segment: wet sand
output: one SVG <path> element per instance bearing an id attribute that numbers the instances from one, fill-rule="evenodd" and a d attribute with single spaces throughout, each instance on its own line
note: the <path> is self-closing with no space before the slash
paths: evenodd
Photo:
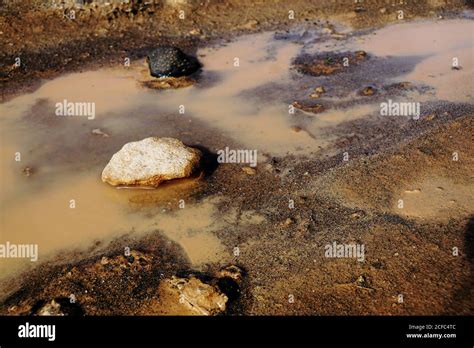
<path id="1" fill-rule="evenodd" d="M 294 27 L 285 39 L 281 32 L 273 31 L 242 36 L 230 42 L 218 42 L 196 51 L 204 67 L 194 86 L 173 90 L 151 90 L 140 84 L 145 69 L 142 60 L 135 60 L 130 67 L 117 66 L 65 75 L 44 83 L 36 91 L 16 97 L 0 105 L 2 137 L 1 242 L 37 243 L 41 254 L 38 263 L 1 259 L 3 313 L 15 314 L 27 312 L 37 300 L 66 296 L 70 285 L 54 288 L 78 264 L 92 265 L 104 255 L 118 255 L 126 245 L 151 257 L 171 242 L 170 256 L 177 264 L 164 267 L 157 261 L 153 273 L 166 268 L 169 274 L 190 271 L 211 275 L 227 264 L 237 264 L 246 271 L 246 281 L 228 314 L 472 314 L 468 304 L 472 288 L 472 260 L 468 243 L 473 210 L 472 157 L 473 74 L 472 19 L 450 19 L 397 24 L 367 33 L 337 23 L 340 32 L 355 33 L 338 39 L 322 31 Z M 241 171 L 242 164 L 221 164 L 201 177 L 173 182 L 155 190 L 115 189 L 100 182 L 100 172 L 110 158 L 124 143 L 153 135 L 179 137 L 188 145 L 201 146 L 213 154 L 224 147 L 257 150 L 259 155 L 256 176 Z M 292 64 L 301 53 L 330 52 L 353 52 L 365 50 L 370 58 L 347 70 L 330 76 L 310 76 L 297 73 Z M 368 249 L 364 263 L 349 259 L 325 259 L 324 246 L 336 240 L 342 243 L 364 243 Z M 62 118 L 54 115 L 54 104 L 63 100 L 96 102 L 96 118 Z M 421 118 L 380 116 L 380 103 L 390 100 L 422 102 Z M 93 307 L 92 314 L 131 313 L 125 302 L 131 295 L 111 293 L 108 301 L 118 301 L 114 311 Z M 294 102 L 324 104 L 324 111 L 316 113 L 298 110 L 290 114 L 289 107 Z M 369 97 L 359 95 L 361 88 L 374 84 L 377 93 Z M 90 295 L 74 292 L 87 312 Z M 310 96 L 317 86 L 324 86 L 326 91 L 316 100 Z M 406 45 L 401 43 L 399 33 L 417 38 Z M 458 57 L 462 70 L 451 69 L 452 56 Z M 411 82 L 410 90 L 392 86 L 405 81 Z M 157 292 L 157 282 L 143 283 L 138 283 Z M 140 313 L 146 315 L 147 301 L 141 302 Z M 462 251 L 458 257 L 451 256 L 453 246 Z M 109 136 L 91 134 L 97 127 Z M 33 170 L 29 177 L 21 173 L 27 166 Z M 405 294 L 406 302 L 397 302 L 398 294 Z M 21 152 L 22 161 L 14 161 L 15 152 Z M 459 160 L 452 161 L 453 152 L 459 153 Z M 48 284 L 38 276 L 47 274 Z M 179 113 L 180 104 L 186 108 L 184 114 Z M 77 207 L 69 208 L 71 198 Z"/>

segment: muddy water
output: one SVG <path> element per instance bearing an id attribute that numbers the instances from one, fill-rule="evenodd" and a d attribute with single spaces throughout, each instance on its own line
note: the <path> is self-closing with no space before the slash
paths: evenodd
<path id="1" fill-rule="evenodd" d="M 232 252 L 225 248 L 214 232 L 235 224 L 264 224 L 264 218 L 249 212 L 240 215 L 249 218 L 239 221 L 237 212 L 224 217 L 217 215 L 215 196 L 196 202 L 189 202 L 184 209 L 176 209 L 176 202 L 204 183 L 196 179 L 170 184 L 145 194 L 136 190 L 118 190 L 101 183 L 100 173 L 110 157 L 127 141 L 137 140 L 155 132 L 161 135 L 170 121 L 161 117 L 171 115 L 179 121 L 179 107 L 184 105 L 185 115 L 197 119 L 246 148 L 281 156 L 287 153 L 309 155 L 334 141 L 325 131 L 329 127 L 371 114 L 378 106 L 369 104 L 346 110 L 329 110 L 317 115 L 310 115 L 303 132 L 291 131 L 296 119 L 288 112 L 288 104 L 281 100 L 260 103 L 243 98 L 244 93 L 269 83 L 284 84 L 290 81 L 290 62 L 301 49 L 301 44 L 273 39 L 271 32 L 244 37 L 228 45 L 202 49 L 197 53 L 203 63 L 202 84 L 177 90 L 157 91 L 144 88 L 137 82 L 142 78 L 143 65 L 137 62 L 129 68 L 106 69 L 68 75 L 45 83 L 34 93 L 21 96 L 0 106 L 1 117 L 0 242 L 38 244 L 41 263 L 63 250 L 89 248 L 96 240 L 107 241 L 128 233 L 139 234 L 160 232 L 183 247 L 191 262 L 197 267 L 209 262 L 226 262 Z M 379 32 L 376 39 L 364 38 L 358 45 L 379 55 L 393 54 L 412 55 L 425 52 L 398 48 L 386 42 L 397 40 L 390 28 Z M 95 119 L 84 117 L 61 117 L 55 115 L 55 104 L 64 100 L 75 102 L 95 102 Z M 472 60 L 467 60 L 464 44 L 449 46 L 444 42 L 438 48 L 427 47 L 437 60 L 451 53 L 449 47 L 458 50 L 463 71 L 459 76 L 472 73 Z M 0 265 L 1 278 L 32 265 L 27 261 L 16 259 L 1 260 Z M 453 83 L 450 77 L 439 85 L 438 93 L 457 100 L 464 97 L 459 92 L 452 95 L 445 85 Z M 467 25 L 463 22 L 452 29 L 465 42 Z M 426 70 L 422 73 L 415 71 L 413 77 L 431 83 L 444 80 L 424 77 Z M 90 134 L 94 128 L 102 128 L 110 137 Z M 33 174 L 27 178 L 21 171 L 27 166 L 32 166 Z M 427 58 L 423 63 L 428 71 L 431 63 Z M 15 161 L 15 152 L 21 153 L 21 161 Z M 445 76 L 455 74 L 448 67 Z M 76 207 L 70 207 L 72 199 Z"/>
<path id="2" fill-rule="evenodd" d="M 432 99 L 466 102 L 471 102 L 474 98 L 474 22 L 470 20 L 444 20 L 436 22 L 419 22 L 393 25 L 380 30 L 376 35 L 369 35 L 361 39 L 357 44 L 359 48 L 378 56 L 420 56 L 424 59 L 415 67 L 414 71 L 400 77 L 400 80 L 422 83 L 435 88 L 435 94 Z M 461 70 L 452 70 L 453 59 L 457 59 Z"/>
<path id="3" fill-rule="evenodd" d="M 128 68 L 106 69 L 69 75 L 47 82 L 34 93 L 21 96 L 1 106 L 2 138 L 1 242 L 39 244 L 40 261 L 45 261 L 59 251 L 88 247 L 98 240 L 106 241 L 127 233 L 141 234 L 159 231 L 182 246 L 195 267 L 208 262 L 224 261 L 230 254 L 213 233 L 231 223 L 237 223 L 236 216 L 216 217 L 215 199 L 188 204 L 185 209 L 176 210 L 176 201 L 200 183 L 196 180 L 167 185 L 152 193 L 142 194 L 134 190 L 117 190 L 100 182 L 100 171 L 118 146 L 107 145 L 122 134 L 133 133 L 142 121 L 145 127 L 151 116 L 158 118 L 165 113 L 181 117 L 178 111 L 179 105 L 184 105 L 186 114 L 200 119 L 251 149 L 279 154 L 295 151 L 307 153 L 325 142 L 305 132 L 291 132 L 291 121 L 287 104 L 278 101 L 271 105 L 256 105 L 240 97 L 241 92 L 272 82 L 283 83 L 289 79 L 290 62 L 300 48 L 297 44 L 273 40 L 270 33 L 246 37 L 226 46 L 200 50 L 199 55 L 205 67 L 203 80 L 209 79 L 208 86 L 197 86 L 179 90 L 159 91 L 145 89 L 139 83 L 144 68 L 140 63 Z M 71 102 L 95 102 L 96 117 L 61 117 L 55 115 L 55 104 L 64 100 Z M 1 261 L 1 275 L 7 276 L 28 265 L 29 260 L 11 259 Z M 104 130 L 110 137 L 90 134 L 95 127 Z M 31 166 L 33 172 L 28 178 L 21 173 L 26 166 Z M 246 224 L 263 223 L 262 218 L 252 217 Z M 148 201 L 152 202 L 139 209 L 133 207 Z M 16 152 L 21 153 L 21 161 L 15 161 Z M 175 210 L 156 208 L 161 206 L 168 208 L 171 203 Z M 136 110 L 148 110 L 141 113 Z"/>
<path id="4" fill-rule="evenodd" d="M 176 110 L 179 105 L 184 105 L 189 113 L 215 127 L 239 142 L 248 149 L 255 149 L 277 155 L 284 155 L 290 152 L 308 153 L 317 149 L 319 142 L 306 133 L 295 133 L 291 131 L 292 120 L 288 104 L 281 101 L 275 101 L 271 104 L 265 103 L 259 104 L 248 100 L 241 96 L 242 93 L 272 82 L 284 84 L 290 77 L 290 66 L 292 58 L 296 56 L 301 47 L 297 44 L 284 41 L 274 41 L 272 33 L 266 33 L 246 37 L 232 44 L 223 47 L 203 49 L 200 53 L 206 74 L 218 76 L 218 80 L 211 87 L 202 89 L 189 88 L 166 94 L 166 103 L 169 108 Z"/>

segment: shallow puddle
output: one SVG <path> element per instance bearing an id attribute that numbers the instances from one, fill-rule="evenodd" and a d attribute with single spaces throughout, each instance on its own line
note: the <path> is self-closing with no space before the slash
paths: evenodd
<path id="1" fill-rule="evenodd" d="M 423 58 L 413 71 L 405 75 L 401 76 L 400 80 L 422 83 L 435 88 L 435 99 L 462 102 L 472 102 L 474 95 L 474 22 L 470 20 L 444 20 L 435 22 L 418 22 L 392 25 L 377 31 L 376 35 L 363 36 L 355 46 L 378 56 L 419 56 Z M 457 63 L 461 70 L 453 69 L 453 63 Z"/>
<path id="2" fill-rule="evenodd" d="M 311 132 L 294 133 L 291 129 L 293 123 L 286 104 L 281 101 L 259 105 L 240 96 L 244 92 L 271 82 L 283 83 L 289 79 L 291 61 L 301 47 L 294 43 L 274 40 L 271 32 L 245 37 L 225 46 L 200 50 L 198 54 L 204 65 L 202 85 L 177 90 L 157 91 L 144 88 L 138 83 L 143 76 L 144 64 L 136 63 L 129 68 L 106 69 L 67 75 L 47 82 L 32 94 L 23 95 L 1 106 L 2 140 L 1 241 L 19 244 L 39 244 L 39 261 L 45 261 L 57 251 L 90 247 L 96 240 L 106 241 L 131 232 L 137 234 L 159 230 L 172 240 L 181 245 L 194 265 L 222 261 L 229 255 L 213 232 L 225 226 L 224 220 L 236 222 L 235 217 L 215 217 L 214 200 L 197 202 L 175 212 L 163 213 L 156 206 L 177 205 L 177 201 L 200 184 L 198 180 L 165 185 L 154 191 L 118 190 L 100 182 L 100 172 L 114 152 L 125 143 L 115 144 L 118 137 L 126 138 L 146 128 L 153 118 L 158 119 L 165 114 L 180 118 L 179 107 L 183 104 L 184 114 L 197 118 L 250 149 L 281 155 L 290 152 L 310 153 L 326 142 L 314 136 L 318 129 L 311 128 Z M 68 117 L 56 115 L 56 103 L 70 102 L 95 102 L 95 115 Z M 27 263 L 17 259 L 1 260 L 2 276 L 16 273 L 18 264 L 23 266 Z M 31 175 L 27 177 L 22 172 L 27 167 L 31 167 Z M 93 129 L 101 129 L 98 135 L 91 134 Z M 14 161 L 18 153 L 22 160 Z"/>

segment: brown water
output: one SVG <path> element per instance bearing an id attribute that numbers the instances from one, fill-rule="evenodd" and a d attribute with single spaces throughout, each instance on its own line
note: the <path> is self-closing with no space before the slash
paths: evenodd
<path id="1" fill-rule="evenodd" d="M 179 105 L 185 105 L 185 113 L 239 143 L 246 149 L 254 149 L 274 155 L 297 154 L 307 155 L 331 144 L 333 139 L 325 130 L 348 120 L 366 117 L 379 107 L 375 104 L 368 104 L 349 109 L 330 110 L 311 117 L 303 132 L 293 132 L 294 119 L 288 112 L 288 104 L 280 100 L 263 104 L 243 98 L 243 93 L 269 83 L 284 84 L 290 80 L 290 61 L 302 47 L 295 43 L 273 39 L 271 32 L 244 37 L 225 46 L 202 49 L 198 53 L 204 65 L 203 77 L 211 81 L 206 85 L 163 91 L 148 90 L 137 83 L 142 77 L 143 65 L 137 62 L 130 68 L 114 68 L 67 75 L 45 83 L 33 93 L 20 96 L 0 106 L 1 140 L 0 242 L 39 244 L 39 263 L 49 259 L 60 251 L 87 248 L 98 240 L 106 242 L 127 233 L 142 234 L 158 231 L 182 246 L 192 263 L 197 267 L 209 262 L 226 262 L 231 254 L 214 233 L 236 223 L 249 224 L 262 224 L 266 220 L 253 212 L 236 213 L 219 217 L 216 207 L 217 197 L 210 197 L 200 201 L 187 203 L 185 209 L 176 209 L 177 200 L 185 198 L 203 183 L 197 179 L 189 179 L 146 192 L 138 190 L 118 190 L 100 182 L 101 170 L 113 154 L 124 143 L 119 139 L 137 140 L 144 137 L 139 129 L 153 120 L 155 126 L 170 127 L 169 120 L 159 118 L 164 114 L 182 117 L 178 112 Z M 438 44 L 434 47 L 425 41 L 422 47 L 396 35 L 397 29 L 390 27 L 360 40 L 356 47 L 381 55 L 409 55 L 430 53 L 431 57 L 423 61 L 409 77 L 423 81 L 436 87 L 440 97 L 463 101 L 472 82 L 472 52 L 467 44 L 471 22 L 454 21 L 443 25 Z M 96 116 L 92 121 L 82 117 L 61 118 L 55 115 L 54 104 L 65 99 L 72 102 L 95 102 Z M 4 278 L 30 266 L 31 262 L 18 259 L 0 259 L 0 277 Z M 436 24 L 408 24 L 400 28 L 411 37 L 428 37 Z M 463 69 L 461 73 L 450 70 L 450 56 L 458 53 Z M 448 59 L 446 67 L 436 79 L 427 77 L 442 59 Z M 101 128 L 111 136 L 105 137 L 90 134 L 94 128 Z M 30 177 L 23 176 L 22 169 L 31 165 L 34 171 Z M 15 152 L 21 152 L 21 163 L 14 160 Z M 464 93 L 449 90 L 453 83 Z M 75 200 L 76 208 L 69 208 L 71 198 Z M 239 58 L 239 66 L 234 66 L 234 58 Z"/>
<path id="2" fill-rule="evenodd" d="M 143 66 L 138 62 L 130 68 L 107 69 L 67 75 L 45 83 L 34 93 L 21 96 L 1 106 L 2 120 L 1 224 L 2 230 L 0 242 L 39 244 L 39 262 L 47 260 L 60 250 L 89 248 L 96 240 L 107 241 L 127 233 L 142 234 L 158 230 L 182 246 L 195 267 L 207 262 L 224 261 L 230 255 L 213 232 L 237 222 L 236 213 L 230 216 L 216 216 L 215 198 L 187 205 L 184 209 L 176 210 L 176 201 L 185 197 L 187 192 L 200 185 L 198 180 L 166 185 L 151 193 L 114 189 L 100 181 L 101 169 L 113 153 L 105 143 L 133 128 L 142 116 L 133 111 L 139 108 L 150 110 L 158 116 L 164 113 L 178 114 L 178 106 L 184 104 L 187 114 L 202 120 L 251 149 L 279 154 L 295 151 L 307 153 L 328 141 L 315 138 L 304 132 L 296 133 L 291 130 L 292 121 L 288 111 L 288 105 L 282 102 L 263 106 L 248 102 L 239 96 L 242 92 L 271 82 L 289 80 L 290 61 L 300 48 L 296 44 L 273 40 L 270 33 L 243 38 L 227 46 L 206 49 L 199 52 L 208 74 L 218 76 L 218 81 L 205 89 L 195 87 L 159 92 L 145 89 L 137 82 L 142 78 Z M 65 100 L 72 102 L 95 102 L 96 117 L 92 121 L 84 117 L 60 118 L 55 115 L 54 104 Z M 19 259 L 1 259 L 0 266 L 2 276 L 13 274 L 30 262 Z M 84 161 L 84 165 L 56 159 L 63 157 L 64 145 L 76 143 L 77 149 L 68 149 L 68 153 L 77 153 L 78 161 Z M 245 221 L 246 214 L 242 214 L 242 224 L 262 223 L 264 219 L 252 217 Z M 90 157 L 101 161 L 91 161 L 81 148 L 84 143 L 94 150 Z M 101 128 L 110 136 L 106 138 L 90 134 L 94 128 Z M 320 117 L 320 124 L 334 124 L 329 114 Z M 29 177 L 23 176 L 22 171 L 25 166 L 32 166 L 34 173 Z M 175 208 L 175 212 L 162 212 L 155 207 L 170 205 Z M 344 111 L 334 112 L 335 122 L 343 120 Z M 22 162 L 14 162 L 15 152 L 21 152 Z M 235 57 L 240 58 L 239 67 L 232 65 Z M 75 208 L 70 208 L 70 199 L 75 199 Z M 313 134 L 317 132 L 316 126 L 310 129 Z M 133 208 L 137 205 L 145 205 L 140 209 Z M 35 156 L 41 156 L 40 163 Z"/>
<path id="3" fill-rule="evenodd" d="M 358 41 L 357 47 L 378 56 L 421 56 L 425 58 L 417 65 L 413 71 L 399 78 L 402 81 L 411 81 L 425 84 L 435 88 L 435 95 L 431 97 L 427 94 L 428 99 L 434 99 L 465 102 L 472 102 L 474 95 L 474 21 L 467 20 L 445 20 L 434 22 L 418 22 L 393 25 L 379 30 L 376 35 L 367 36 Z M 457 58 L 462 70 L 456 70 L 452 69 L 453 58 Z"/>

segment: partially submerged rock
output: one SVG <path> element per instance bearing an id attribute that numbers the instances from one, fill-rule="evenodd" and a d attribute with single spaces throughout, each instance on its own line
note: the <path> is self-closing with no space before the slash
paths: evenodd
<path id="1" fill-rule="evenodd" d="M 193 73 L 200 69 L 201 65 L 198 60 L 194 57 L 187 55 L 178 48 L 170 46 L 163 46 L 156 49 L 149 54 L 146 59 L 148 67 L 143 69 L 141 78 L 139 82 L 145 87 L 153 89 L 177 89 L 191 86 L 196 83 L 196 79 L 191 76 Z"/>
<path id="2" fill-rule="evenodd" d="M 376 93 L 376 89 L 375 88 L 371 86 L 366 86 L 360 93 L 360 95 L 365 96 L 371 96 L 375 94 Z"/>
<path id="3" fill-rule="evenodd" d="M 185 146 L 179 139 L 167 138 L 150 137 L 136 142 L 131 142 L 124 145 L 120 151 L 114 154 L 102 173 L 102 181 L 110 184 L 114 186 L 136 186 L 157 187 L 164 181 L 186 177 L 190 176 L 199 165 L 201 154 L 199 150 Z"/>
<path id="4" fill-rule="evenodd" d="M 311 113 L 320 113 L 324 111 L 325 109 L 323 105 L 321 104 L 301 104 L 300 102 L 296 101 L 292 103 L 293 107 L 294 107 L 303 111 Z"/>
<path id="5" fill-rule="evenodd" d="M 150 74 L 154 77 L 162 78 L 163 77 L 176 77 L 187 76 L 197 71 L 201 66 L 197 58 L 187 55 L 178 48 L 171 46 L 161 46 L 152 51 L 147 57 L 147 61 L 150 69 Z"/>

